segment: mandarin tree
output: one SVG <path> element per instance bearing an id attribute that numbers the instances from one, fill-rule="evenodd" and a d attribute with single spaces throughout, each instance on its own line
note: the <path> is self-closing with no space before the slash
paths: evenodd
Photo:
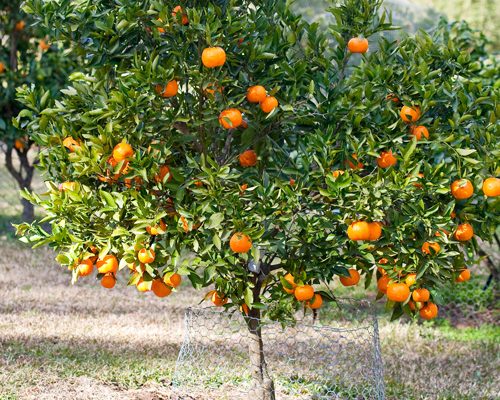
<path id="1" fill-rule="evenodd" d="M 46 209 L 47 217 L 36 223 L 18 225 L 18 233 L 35 246 L 49 244 L 59 251 L 58 262 L 72 270 L 74 280 L 93 273 L 94 264 L 103 287 L 112 288 L 118 279 L 162 297 L 170 295 L 186 275 L 195 288 L 214 287 L 205 296 L 216 306 L 243 311 L 250 333 L 249 351 L 256 385 L 250 396 L 259 399 L 274 399 L 273 383 L 266 368 L 259 322 L 264 317 L 285 322 L 293 320 L 298 307 L 320 308 L 324 301 L 335 299 L 328 285 L 340 275 L 345 286 L 356 286 L 363 274 L 369 284 L 374 269 L 382 264 L 378 289 L 389 292 L 396 317 L 405 308 L 410 315 L 422 307 L 424 320 L 436 315 L 432 300 L 410 307 L 411 291 L 435 285 L 455 278 L 461 248 L 473 253 L 475 246 L 458 244 L 452 237 L 427 238 L 432 229 L 451 227 L 450 179 L 453 172 L 462 180 L 476 171 L 474 196 L 457 205 L 457 219 L 482 218 L 475 234 L 488 237 L 496 199 L 486 199 L 477 188 L 485 174 L 494 175 L 494 162 L 479 144 L 492 143 L 493 90 L 475 69 L 462 81 L 435 72 L 443 64 L 469 69 L 469 62 L 461 62 L 452 43 L 446 60 L 432 64 L 432 57 L 447 46 L 437 38 L 409 38 L 399 44 L 381 41 L 379 54 L 371 54 L 368 43 L 373 34 L 393 28 L 379 1 L 353 0 L 332 3 L 331 11 L 336 21 L 327 34 L 293 14 L 286 1 L 165 1 L 71 2 L 27 0 L 24 7 L 62 39 L 72 41 L 74 53 L 86 60 L 81 72 L 73 74 L 62 99 L 52 107 L 38 108 L 29 89 L 21 93 L 21 99 L 34 113 L 17 119 L 26 125 L 31 138 L 41 146 L 41 167 L 49 189 L 44 195 L 25 192 L 26 198 Z M 437 134 L 449 135 L 455 117 L 453 87 L 470 82 L 472 115 L 466 118 L 468 136 L 439 140 Z M 430 127 L 430 140 L 420 143 L 408 130 L 418 115 Z M 411 271 L 416 278 L 404 289 L 398 280 Z M 476 164 L 454 155 L 476 150 Z M 417 49 L 425 64 L 406 55 L 409 49 Z M 404 104 L 411 108 L 404 123 L 399 108 Z M 434 241 L 426 255 L 421 248 L 427 239 Z M 442 243 L 443 253 L 433 254 L 437 242 Z M 39 222 L 51 222 L 51 230 L 44 230 Z M 475 136 L 466 149 L 462 141 Z M 416 179 L 421 170 L 425 174 L 422 183 Z"/>
<path id="2" fill-rule="evenodd" d="M 34 141 L 21 129 L 16 128 L 12 123 L 12 118 L 20 113 L 29 114 L 30 110 L 22 110 L 22 106 L 16 99 L 16 89 L 24 85 L 36 85 L 41 98 L 37 100 L 41 108 L 50 104 L 52 99 L 65 84 L 66 72 L 70 66 L 69 62 L 57 45 L 51 43 L 46 31 L 42 28 L 33 26 L 31 17 L 20 11 L 20 1 L 4 2 L 0 10 L 0 142 L 2 150 L 5 154 L 5 166 L 20 188 L 31 190 L 34 171 L 34 160 L 29 155 L 31 148 L 36 150 Z M 23 220 L 31 222 L 34 218 L 34 209 L 33 204 L 22 198 L 23 212 Z"/>

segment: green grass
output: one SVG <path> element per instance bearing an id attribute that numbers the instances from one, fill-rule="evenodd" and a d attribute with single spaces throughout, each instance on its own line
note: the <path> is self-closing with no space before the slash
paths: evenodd
<path id="1" fill-rule="evenodd" d="M 467 343 L 474 342 L 485 342 L 497 344 L 500 344 L 500 326 L 486 324 L 478 327 L 471 327 L 457 328 L 447 325 L 437 327 L 436 330 L 440 335 L 449 340 L 455 341 L 459 341 Z"/>
<path id="2" fill-rule="evenodd" d="M 0 371 L 1 382 L 6 382 L 14 387 L 24 386 L 30 383 L 35 385 L 40 378 L 39 374 L 43 371 L 50 375 L 56 375 L 61 379 L 84 376 L 124 388 L 139 388 L 150 382 L 161 383 L 171 378 L 173 371 L 177 354 L 175 349 L 169 354 L 146 351 L 117 348 L 116 351 L 102 348 L 94 344 L 90 346 L 81 343 L 77 344 L 60 340 L 42 340 L 27 343 L 19 340 L 0 341 L 2 364 L 11 365 L 16 365 L 14 380 L 21 374 L 27 379 L 17 382 L 12 382 L 8 372 L 4 377 Z"/>

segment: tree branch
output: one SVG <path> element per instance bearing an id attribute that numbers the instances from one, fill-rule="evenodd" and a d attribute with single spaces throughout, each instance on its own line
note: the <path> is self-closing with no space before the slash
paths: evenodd
<path id="1" fill-rule="evenodd" d="M 13 148 L 11 147 L 6 150 L 5 155 L 5 165 L 10 174 L 12 175 L 17 182 L 20 187 L 22 187 L 23 179 L 21 173 L 15 169 L 12 160 L 12 156 Z"/>

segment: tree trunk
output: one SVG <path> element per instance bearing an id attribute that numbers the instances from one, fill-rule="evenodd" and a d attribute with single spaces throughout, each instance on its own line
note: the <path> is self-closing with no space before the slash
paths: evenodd
<path id="1" fill-rule="evenodd" d="M 27 148 L 20 150 L 13 147 L 8 147 L 5 152 L 5 166 L 17 183 L 20 189 L 22 190 L 26 189 L 30 191 L 32 186 L 32 182 L 34 173 L 34 165 L 30 161 L 28 156 L 29 148 Z M 24 222 L 32 223 L 34 219 L 34 206 L 28 201 L 23 198 L 21 201 L 23 207 L 22 218 Z M 15 167 L 12 157 L 14 150 L 18 156 L 20 164 L 18 168 Z"/>
<path id="2" fill-rule="evenodd" d="M 269 374 L 264 353 L 261 327 L 260 310 L 256 309 L 251 309 L 246 321 L 249 332 L 249 348 L 248 348 L 251 365 L 252 380 L 253 380 L 252 386 L 249 392 L 249 400 L 275 400 L 275 392 L 274 383 Z"/>
<path id="3" fill-rule="evenodd" d="M 21 203 L 23 207 L 22 217 L 22 221 L 25 222 L 30 223 L 34 221 L 35 217 L 34 209 L 34 205 L 27 200 L 23 198 L 22 197 L 21 202 Z"/>

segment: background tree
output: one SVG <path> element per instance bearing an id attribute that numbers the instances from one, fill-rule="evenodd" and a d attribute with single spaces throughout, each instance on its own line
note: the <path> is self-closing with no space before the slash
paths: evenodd
<path id="1" fill-rule="evenodd" d="M 481 219 L 475 233 L 489 239 L 497 199 L 486 199 L 478 189 L 484 177 L 495 174 L 496 91 L 481 80 L 479 54 L 466 52 L 437 36 L 421 35 L 398 44 L 382 41 L 379 52 L 367 57 L 368 37 L 392 27 L 387 15 L 380 12 L 382 1 L 347 0 L 330 8 L 335 20 L 327 34 L 293 14 L 287 2 L 263 1 L 158 2 L 154 1 L 57 3 L 32 0 L 25 2 L 25 10 L 50 23 L 50 28 L 64 40 L 71 40 L 74 52 L 86 60 L 84 72 L 74 73 L 61 101 L 48 107 L 38 102 L 39 95 L 27 88 L 19 93 L 29 112 L 19 116 L 17 125 L 26 125 L 32 139 L 41 146 L 40 166 L 47 179 L 48 192 L 42 195 L 25 192 L 23 196 L 46 209 L 47 217 L 36 223 L 18 225 L 18 233 L 36 246 L 49 244 L 59 251 L 58 262 L 72 270 L 74 280 L 92 274 L 95 266 L 102 285 L 111 289 L 121 275 L 141 291 L 153 291 L 158 297 L 168 296 L 186 275 L 195 288 L 214 287 L 207 295 L 216 306 L 239 309 L 245 314 L 250 336 L 249 350 L 255 383 L 252 398 L 272 399 L 275 391 L 265 363 L 260 328 L 261 317 L 290 322 L 300 307 L 317 308 L 336 297 L 328 287 L 337 274 L 345 286 L 356 285 L 363 274 L 368 284 L 378 266 L 380 295 L 386 292 L 395 317 L 405 311 L 432 320 L 437 314 L 433 289 L 440 283 L 467 274 L 462 249 L 472 258 L 475 246 L 461 242 L 471 239 L 469 225 L 458 239 L 437 229 L 457 230 L 449 219 L 455 204 L 449 188 L 454 179 L 471 178 L 476 189 L 472 197 L 468 181 L 460 180 L 452 192 L 462 199 L 456 212 L 461 221 Z M 364 59 L 359 69 L 347 76 L 353 59 Z M 498 179 L 492 178 L 492 190 L 488 196 L 498 196 Z M 44 230 L 39 222 L 51 222 L 51 231 Z M 412 127 L 417 122 L 430 131 L 429 141 L 423 128 Z M 443 37 L 451 33 L 443 26 Z"/>
<path id="2" fill-rule="evenodd" d="M 59 92 L 65 82 L 70 65 L 63 52 L 57 45 L 51 43 L 50 39 L 45 30 L 37 26 L 32 26 L 32 19 L 19 9 L 20 1 L 2 2 L 0 13 L 0 140 L 1 148 L 5 155 L 5 166 L 17 183 L 20 189 L 32 190 L 32 184 L 36 155 L 30 154 L 30 150 L 36 150 L 35 144 L 24 131 L 13 126 L 12 118 L 23 112 L 21 104 L 16 101 L 16 89 L 24 85 L 35 85 L 40 89 L 45 88 L 45 97 L 39 100 L 41 106 L 45 106 L 48 100 Z M 33 204 L 22 198 L 23 211 L 22 220 L 29 221 L 34 220 L 34 209 Z"/>

